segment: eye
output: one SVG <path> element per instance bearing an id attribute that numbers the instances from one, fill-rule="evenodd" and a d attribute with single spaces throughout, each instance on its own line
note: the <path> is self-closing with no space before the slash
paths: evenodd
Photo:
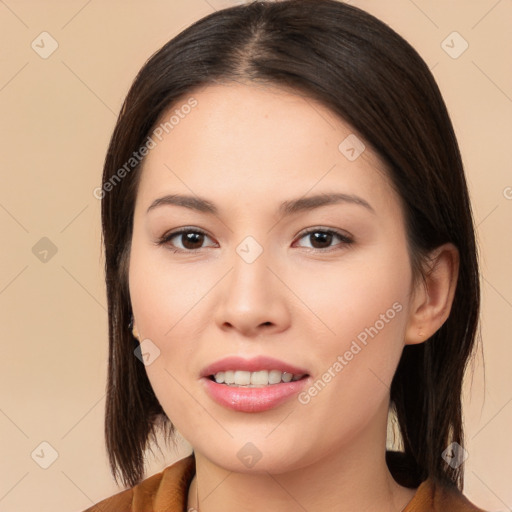
<path id="1" fill-rule="evenodd" d="M 348 236 L 335 230 L 319 228 L 313 228 L 301 234 L 300 239 L 309 238 L 311 244 L 309 248 L 326 252 L 328 252 L 323 250 L 332 248 L 336 249 L 336 246 L 332 246 L 331 244 L 336 238 L 341 240 L 341 244 L 335 244 L 338 245 L 349 245 L 353 243 L 353 240 Z"/>
<path id="2" fill-rule="evenodd" d="M 202 248 L 205 238 L 209 238 L 207 234 L 198 228 L 183 228 L 166 234 L 156 241 L 157 245 L 168 245 L 175 252 L 193 252 Z"/>
<path id="3" fill-rule="evenodd" d="M 205 240 L 210 238 L 202 229 L 186 227 L 167 233 L 157 240 L 156 244 L 169 246 L 173 252 L 194 252 L 209 246 L 203 246 Z M 336 246 L 344 245 L 346 246 L 352 244 L 353 240 L 348 236 L 333 229 L 314 228 L 300 234 L 299 239 L 307 239 L 309 236 L 310 245 L 302 246 L 316 251 L 327 252 L 326 249 L 332 249 L 336 250 Z M 342 242 L 333 246 L 332 242 L 337 239 Z M 208 247 L 215 247 L 214 243 Z"/>

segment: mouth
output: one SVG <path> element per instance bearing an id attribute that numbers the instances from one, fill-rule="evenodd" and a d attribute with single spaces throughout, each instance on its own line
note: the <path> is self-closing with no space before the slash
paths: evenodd
<path id="1" fill-rule="evenodd" d="M 291 399 L 306 387 L 311 380 L 310 374 L 306 369 L 272 358 L 264 356 L 248 359 L 232 356 L 218 361 L 206 367 L 200 375 L 205 391 L 209 397 L 222 406 L 235 411 L 253 413 L 266 411 L 278 407 Z"/>
<path id="2" fill-rule="evenodd" d="M 214 374 L 208 376 L 208 379 L 217 383 L 232 387 L 255 388 L 265 387 L 285 383 L 294 382 L 310 376 L 306 373 L 296 374 L 280 370 L 274 369 L 272 370 L 264 370 L 251 372 L 243 370 L 234 370 L 220 371 Z"/>
<path id="3" fill-rule="evenodd" d="M 209 365 L 201 371 L 200 376 L 216 382 L 215 383 L 235 386 L 260 387 L 282 383 L 286 383 L 299 380 L 309 375 L 308 370 L 271 357 L 261 355 L 250 359 L 246 359 L 238 356 L 230 356 L 217 361 Z"/>

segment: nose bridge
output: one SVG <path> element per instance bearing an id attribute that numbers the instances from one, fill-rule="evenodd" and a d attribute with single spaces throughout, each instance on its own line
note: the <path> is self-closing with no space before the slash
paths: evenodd
<path id="1" fill-rule="evenodd" d="M 236 248 L 230 259 L 231 270 L 222 289 L 217 308 L 216 319 L 219 325 L 229 325 L 247 333 L 263 325 L 280 325 L 286 320 L 286 310 L 283 300 L 282 291 L 274 275 L 267 267 L 273 265 L 269 260 L 270 251 L 263 247 L 254 237 L 248 236 L 242 240 Z"/>
<path id="2" fill-rule="evenodd" d="M 229 296 L 238 308 L 245 308 L 249 309 L 258 306 L 258 302 L 268 301 L 270 295 L 272 290 L 272 284 L 269 282 L 271 275 L 267 267 L 268 263 L 268 251 L 252 237 L 246 237 L 236 248 L 235 253 L 232 258 L 232 264 L 233 270 L 230 277 Z"/>

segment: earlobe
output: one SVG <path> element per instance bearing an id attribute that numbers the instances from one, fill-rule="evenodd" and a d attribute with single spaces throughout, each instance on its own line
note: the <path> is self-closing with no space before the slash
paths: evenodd
<path id="1" fill-rule="evenodd" d="M 428 265 L 425 275 L 425 280 L 418 283 L 411 306 L 409 320 L 405 335 L 405 344 L 416 344 L 424 342 L 434 334 L 443 324 L 450 314 L 457 283 L 459 267 L 459 253 L 456 247 L 451 243 L 441 245 L 430 253 Z"/>
<path id="2" fill-rule="evenodd" d="M 131 330 L 133 337 L 140 341 L 140 336 L 134 321 L 133 316 L 132 318 L 129 325 L 129 329 Z"/>

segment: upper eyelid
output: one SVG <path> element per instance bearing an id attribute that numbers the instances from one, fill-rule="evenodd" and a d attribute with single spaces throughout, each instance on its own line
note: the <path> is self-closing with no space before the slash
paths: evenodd
<path id="1" fill-rule="evenodd" d="M 334 228 L 323 226 L 315 226 L 317 227 L 306 228 L 298 233 L 295 237 L 301 237 L 316 231 L 331 232 L 336 234 L 345 236 L 350 239 L 353 236 L 348 233 L 344 233 L 342 229 Z M 207 231 L 197 227 L 186 227 L 187 226 L 170 231 L 164 234 L 161 238 L 173 237 L 187 232 L 200 233 L 211 238 Z"/>
<path id="2" fill-rule="evenodd" d="M 172 230 L 164 234 L 160 239 L 161 241 L 166 240 L 168 241 L 185 233 L 198 233 L 203 235 L 213 240 L 213 239 L 206 231 L 199 228 L 187 227 L 183 227 L 185 228 L 180 228 L 176 230 Z M 190 249 L 189 252 L 193 252 Z"/>
<path id="3" fill-rule="evenodd" d="M 300 239 L 315 232 L 327 232 L 336 235 L 342 239 L 345 239 L 343 243 L 352 243 L 354 238 L 351 234 L 337 228 L 332 228 L 324 226 L 315 226 L 308 228 L 306 228 L 298 233 L 293 239 Z M 173 230 L 163 235 L 160 239 L 161 243 L 166 243 L 174 238 L 186 233 L 199 233 L 213 240 L 213 238 L 206 231 L 201 228 L 190 226 L 191 227 L 187 226 Z M 202 248 L 188 250 L 178 249 L 184 252 L 195 252 L 208 247 L 200 247 Z M 319 251 L 326 252 L 321 249 L 316 249 Z"/>

